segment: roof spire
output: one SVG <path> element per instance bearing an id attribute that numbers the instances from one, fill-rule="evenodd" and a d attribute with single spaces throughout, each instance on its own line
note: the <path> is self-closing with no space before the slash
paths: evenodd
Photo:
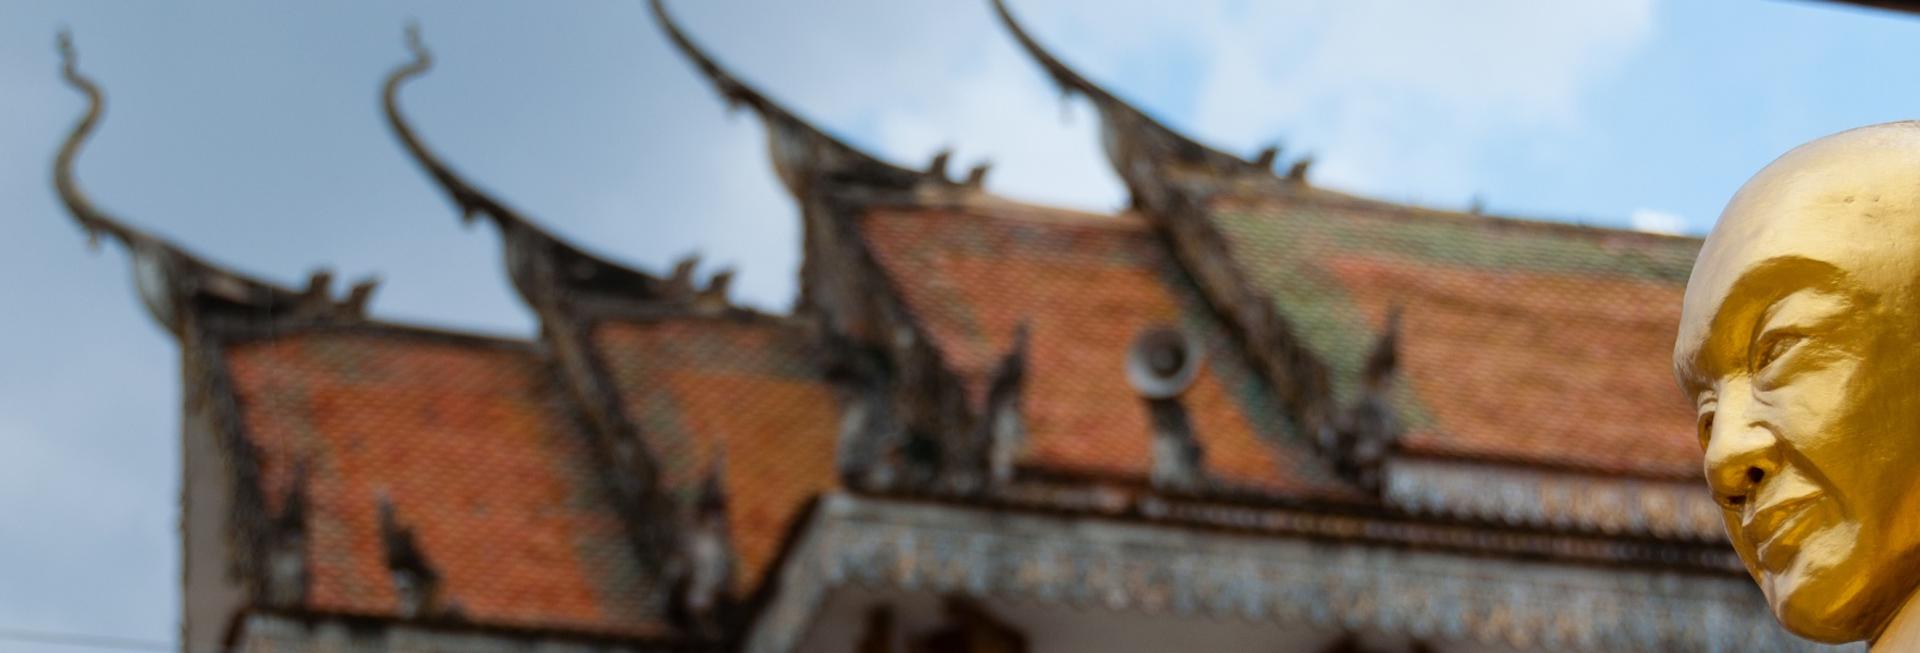
<path id="1" fill-rule="evenodd" d="M 413 60 L 396 68 L 388 75 L 383 86 L 383 105 L 389 124 L 408 151 L 445 191 L 460 210 L 463 221 L 470 224 L 477 214 L 484 214 L 504 228 L 509 223 L 526 222 L 518 213 L 467 182 L 425 146 L 407 122 L 398 105 L 398 92 L 401 86 L 431 69 L 434 60 L 422 41 L 418 23 L 409 21 L 405 29 L 406 46 L 413 56 Z"/>
<path id="2" fill-rule="evenodd" d="M 401 86 L 432 68 L 432 57 L 422 41 L 417 24 L 409 23 L 406 29 L 406 44 L 414 59 L 395 68 L 385 79 L 382 93 L 384 112 L 394 133 L 417 162 L 447 194 L 460 211 L 464 222 L 470 223 L 476 216 L 485 215 L 500 229 L 506 249 L 510 276 L 524 300 L 537 307 L 546 306 L 579 292 L 647 301 L 685 301 L 692 299 L 684 292 L 676 292 L 668 280 L 609 261 L 565 242 L 467 181 L 424 145 L 399 108 L 398 95 Z"/>
<path id="3" fill-rule="evenodd" d="M 1160 123 L 1073 70 L 1039 44 L 1015 19 L 1003 0 L 992 0 L 994 10 L 1020 46 L 1040 65 L 1065 94 L 1079 94 L 1092 101 L 1101 116 L 1104 144 L 1110 161 L 1127 185 L 1136 205 L 1142 205 L 1156 186 L 1148 177 L 1156 174 L 1161 166 L 1171 164 L 1189 168 L 1195 167 L 1222 177 L 1255 174 L 1271 176 L 1271 160 L 1250 161 L 1200 144 Z"/>
<path id="4" fill-rule="evenodd" d="M 132 249 L 136 242 L 150 239 L 145 234 L 126 225 L 96 208 L 78 185 L 74 173 L 74 163 L 81 148 L 97 126 L 104 109 L 104 95 L 96 83 L 78 71 L 77 55 L 69 32 L 62 28 L 57 38 L 57 46 L 62 62 L 62 73 L 66 82 L 83 93 L 89 102 L 86 112 L 75 125 L 56 156 L 54 171 L 54 183 L 60 197 L 74 218 L 87 233 L 90 245 L 97 248 L 101 235 L 110 236 Z"/>
<path id="5" fill-rule="evenodd" d="M 806 196 L 815 180 L 829 180 L 881 188 L 907 190 L 927 181 L 948 185 L 955 183 L 934 171 L 914 171 L 884 162 L 830 135 L 801 119 L 760 92 L 740 81 L 702 50 L 675 23 L 661 0 L 650 0 L 654 16 L 668 38 L 713 85 L 731 107 L 746 107 L 754 111 L 767 126 L 775 169 L 783 183 L 797 197 Z"/>
<path id="6" fill-rule="evenodd" d="M 316 293 L 304 293 L 218 268 L 166 241 L 127 224 L 97 208 L 79 186 L 74 170 L 77 156 L 99 122 L 104 110 L 104 94 L 96 83 L 77 70 L 77 54 L 69 33 L 62 29 L 57 40 L 64 80 L 87 97 L 88 108 L 61 146 L 54 161 L 53 184 L 64 205 L 96 246 L 103 235 L 119 242 L 130 251 L 141 298 L 155 319 L 177 336 L 183 336 L 189 311 L 239 309 L 236 315 L 250 322 L 290 319 L 359 319 L 375 282 L 363 281 L 355 286 L 351 297 L 337 300 L 325 294 L 324 286 Z"/>

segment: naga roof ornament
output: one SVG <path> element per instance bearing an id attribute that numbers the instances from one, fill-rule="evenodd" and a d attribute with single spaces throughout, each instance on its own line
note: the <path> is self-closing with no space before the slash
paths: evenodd
<path id="1" fill-rule="evenodd" d="M 482 215 L 500 229 L 506 249 L 509 274 L 519 292 L 530 304 L 541 306 L 583 295 L 613 296 L 618 298 L 680 302 L 692 300 L 692 289 L 681 289 L 671 280 L 642 272 L 587 252 L 555 236 L 513 208 L 466 180 L 426 145 L 406 119 L 398 104 L 399 88 L 431 69 L 434 59 L 420 38 L 417 25 L 408 25 L 405 41 L 414 59 L 395 68 L 383 82 L 383 106 L 388 123 L 409 154 L 447 194 L 468 224 Z"/>
<path id="2" fill-rule="evenodd" d="M 674 21 L 662 0 L 651 0 L 652 9 L 658 23 L 674 46 L 694 65 L 732 108 L 746 107 L 756 113 L 766 126 L 774 165 L 781 181 L 795 197 L 803 197 L 813 189 L 816 180 L 884 190 L 912 190 L 926 183 L 942 186 L 979 187 L 988 168 L 984 163 L 971 168 L 966 179 L 955 181 L 946 175 L 946 153 L 936 156 L 926 170 L 914 170 L 887 163 L 850 145 L 802 119 L 758 90 L 743 82 L 701 49 Z"/>
<path id="3" fill-rule="evenodd" d="M 1003 0 L 992 0 L 994 10 L 1016 41 L 1044 70 L 1064 95 L 1078 94 L 1091 101 L 1101 115 L 1102 143 L 1110 162 L 1126 184 L 1136 206 L 1142 206 L 1160 184 L 1152 179 L 1165 166 L 1222 177 L 1272 176 L 1271 170 L 1280 153 L 1279 145 L 1270 145 L 1250 160 L 1203 145 L 1161 123 L 1072 69 L 1045 48 L 1019 24 Z M 1288 178 L 1304 179 L 1308 158 L 1297 161 Z"/>
<path id="4" fill-rule="evenodd" d="M 64 80 L 88 98 L 88 108 L 61 146 L 54 163 L 53 184 L 62 202 L 96 247 L 102 236 L 120 243 L 131 253 L 140 297 L 155 319 L 178 337 L 185 336 L 187 321 L 200 310 L 250 322 L 295 319 L 360 319 L 378 281 L 371 277 L 355 283 L 344 297 L 334 298 L 330 288 L 332 273 L 324 269 L 314 271 L 305 290 L 296 290 L 223 269 L 206 261 L 161 238 L 130 225 L 95 206 L 77 182 L 74 167 L 80 150 L 97 127 L 104 111 L 104 93 L 96 83 L 78 70 L 76 50 L 68 33 L 62 32 L 57 39 Z"/>

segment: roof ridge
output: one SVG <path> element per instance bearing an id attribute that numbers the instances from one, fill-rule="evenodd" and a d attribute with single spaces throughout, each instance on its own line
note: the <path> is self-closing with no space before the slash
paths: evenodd
<path id="1" fill-rule="evenodd" d="M 1675 244 L 1686 243 L 1697 245 L 1703 239 L 1698 236 L 1660 233 L 1620 227 L 1540 217 L 1472 212 L 1400 202 L 1318 187 L 1308 187 L 1271 192 L 1242 194 L 1225 193 L 1215 199 L 1219 202 L 1254 205 L 1262 201 L 1280 200 L 1299 200 L 1318 203 L 1344 203 L 1356 208 L 1370 208 L 1380 210 L 1394 218 L 1438 218 L 1522 228 L 1567 232 L 1582 235 L 1638 238 Z"/>
<path id="2" fill-rule="evenodd" d="M 537 339 L 519 337 L 503 333 L 490 333 L 463 329 L 453 326 L 388 319 L 369 319 L 350 323 L 317 323 L 254 333 L 242 333 L 231 336 L 228 340 L 239 342 L 254 342 L 320 333 L 354 333 L 370 335 L 391 335 L 438 340 L 504 349 L 518 349 L 537 353 L 542 345 Z"/>
<path id="3" fill-rule="evenodd" d="M 976 218 L 1015 221 L 1066 226 L 1114 229 L 1150 228 L 1146 216 L 1131 210 L 1109 213 L 1030 202 L 983 192 L 952 200 L 916 197 L 878 198 L 865 202 L 865 207 L 871 210 L 899 209 L 920 212 L 931 210 L 944 210 Z"/>

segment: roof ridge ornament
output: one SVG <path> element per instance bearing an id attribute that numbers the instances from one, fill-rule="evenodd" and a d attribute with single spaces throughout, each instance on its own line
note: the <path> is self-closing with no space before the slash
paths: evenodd
<path id="1" fill-rule="evenodd" d="M 1023 407 L 1031 327 L 1031 319 L 1024 318 L 1015 326 L 1010 344 L 991 373 L 984 414 L 979 427 L 984 432 L 981 438 L 988 452 L 988 482 L 994 486 L 1005 485 L 1014 479 L 1017 459 L 1027 439 L 1026 417 Z"/>
<path id="2" fill-rule="evenodd" d="M 1241 177 L 1252 175 L 1271 178 L 1273 160 L 1279 153 L 1277 146 L 1249 160 L 1203 145 L 1167 126 L 1078 73 L 1046 49 L 1019 24 L 1003 0 L 991 0 L 994 11 L 1019 45 L 1039 64 L 1064 95 L 1080 94 L 1093 103 L 1101 116 L 1102 142 L 1110 162 L 1126 184 L 1136 206 L 1146 206 L 1150 201 L 1159 199 L 1156 190 L 1165 182 L 1155 179 L 1160 176 L 1162 167 L 1171 165 L 1200 170 L 1220 177 Z M 1305 167 L 1298 169 L 1304 178 Z"/>
<path id="3" fill-rule="evenodd" d="M 418 24 L 410 21 L 406 28 L 406 45 L 414 59 L 393 68 L 382 85 L 382 104 L 389 125 L 406 150 L 446 194 L 460 212 L 463 223 L 471 224 L 476 217 L 484 215 L 501 231 L 510 277 L 525 301 L 537 307 L 546 307 L 581 293 L 651 302 L 684 303 L 695 299 L 683 284 L 594 255 L 552 234 L 516 210 L 471 183 L 433 152 L 409 124 L 398 103 L 400 87 L 430 70 L 434 60 L 421 38 Z"/>
<path id="4" fill-rule="evenodd" d="M 804 197 L 814 190 L 816 181 L 824 181 L 891 190 L 909 190 L 928 182 L 944 186 L 960 185 L 946 177 L 943 169 L 917 171 L 888 163 L 845 142 L 804 120 L 763 93 L 741 81 L 699 47 L 676 23 L 661 0 L 651 0 L 652 13 L 670 41 L 714 87 L 731 108 L 746 107 L 755 112 L 767 127 L 773 164 L 782 182 L 795 197 Z"/>
<path id="5" fill-rule="evenodd" d="M 78 70 L 77 51 L 73 45 L 70 32 L 63 28 L 57 35 L 57 47 L 61 60 L 63 80 L 86 96 L 88 103 L 87 110 L 72 129 L 56 156 L 54 175 L 56 190 L 74 218 L 87 233 L 90 247 L 98 248 L 102 233 L 110 236 L 132 249 L 137 242 L 152 240 L 147 234 L 124 224 L 96 208 L 79 186 L 73 171 L 79 150 L 91 136 L 104 111 L 104 94 L 97 84 Z"/>
<path id="6" fill-rule="evenodd" d="M 1388 307 L 1383 327 L 1377 335 L 1361 370 L 1360 386 L 1354 399 L 1337 417 L 1338 425 L 1330 434 L 1333 441 L 1321 443 L 1323 451 L 1333 460 L 1337 472 L 1369 491 L 1382 491 L 1382 468 L 1388 457 L 1399 447 L 1404 428 L 1393 404 L 1394 385 L 1400 375 L 1400 344 L 1402 329 L 1402 307 L 1396 303 Z"/>
<path id="7" fill-rule="evenodd" d="M 442 188 L 460 211 L 464 223 L 471 224 L 477 215 L 485 215 L 504 229 L 511 223 L 527 223 L 519 213 L 467 181 L 427 147 L 407 122 L 398 104 L 399 88 L 432 69 L 434 59 L 421 38 L 418 22 L 409 21 L 405 28 L 405 44 L 414 59 L 393 69 L 384 82 L 382 95 L 384 112 L 391 128 L 411 155 Z"/>
<path id="8" fill-rule="evenodd" d="M 708 462 L 707 468 L 680 513 L 679 538 L 669 570 L 670 614 L 682 627 L 702 637 L 715 638 L 723 635 L 739 616 L 733 590 L 738 564 L 737 553 L 728 528 L 729 498 L 726 486 L 726 449 L 723 443 Z"/>
<path id="9" fill-rule="evenodd" d="M 56 36 L 63 80 L 86 96 L 89 106 L 67 136 L 57 154 L 53 169 L 53 183 L 60 199 L 96 249 L 103 235 L 119 242 L 130 252 L 140 297 L 154 318 L 177 337 L 184 336 L 190 311 L 240 308 L 239 316 L 249 321 L 316 318 L 357 320 L 363 317 L 365 307 L 378 280 L 371 276 L 357 283 L 347 298 L 335 299 L 326 294 L 324 284 L 305 293 L 217 267 L 165 240 L 130 225 L 96 207 L 77 182 L 75 171 L 78 154 L 99 124 L 105 105 L 104 91 L 78 69 L 77 52 L 69 32 L 63 29 Z M 331 272 L 320 271 L 315 278 L 331 279 Z"/>
<path id="10" fill-rule="evenodd" d="M 376 495 L 376 507 L 379 533 L 383 554 L 399 613 L 406 618 L 421 618 L 457 613 L 458 609 L 448 599 L 440 582 L 440 573 L 422 547 L 413 528 L 400 522 L 390 498 L 383 489 Z"/>

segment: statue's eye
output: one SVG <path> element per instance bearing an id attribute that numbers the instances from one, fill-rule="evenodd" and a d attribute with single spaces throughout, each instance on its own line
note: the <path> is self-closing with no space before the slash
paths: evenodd
<path id="1" fill-rule="evenodd" d="M 1790 350 L 1793 346 L 1805 338 L 1798 334 L 1784 333 L 1782 334 L 1770 334 L 1763 339 L 1757 349 L 1757 355 L 1753 362 L 1753 370 L 1757 372 L 1765 369 Z"/>
<path id="2" fill-rule="evenodd" d="M 1709 443 L 1711 438 L 1715 415 L 1715 411 L 1709 410 L 1702 413 L 1698 420 L 1697 424 L 1699 441 L 1703 451 Z"/>

